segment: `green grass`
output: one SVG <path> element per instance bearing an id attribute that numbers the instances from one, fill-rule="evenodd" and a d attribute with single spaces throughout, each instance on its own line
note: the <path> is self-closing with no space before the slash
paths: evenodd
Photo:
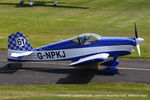
<path id="1" fill-rule="evenodd" d="M 7 36 L 18 31 L 23 32 L 28 38 L 33 47 L 37 47 L 58 41 L 69 38 L 84 33 L 90 32 L 99 34 L 103 36 L 129 37 L 134 37 L 134 23 L 137 23 L 138 33 L 139 31 L 139 37 L 146 39 L 141 45 L 141 50 L 142 58 L 150 58 L 150 44 L 149 46 L 150 38 L 149 40 L 150 34 L 150 0 L 77 0 L 59 0 L 59 5 L 63 7 L 36 6 L 32 7 L 15 7 L 17 6 L 12 4 L 18 3 L 18 0 L 1 0 L 0 3 L 0 50 L 2 51 L 7 50 Z M 134 58 L 138 58 L 138 54 L 137 51 L 131 55 L 125 57 Z M 52 5 L 52 3 L 46 3 L 43 5 Z M 46 1 L 48 0 L 41 0 Z"/>
<path id="2" fill-rule="evenodd" d="M 54 84 L 48 85 L 50 84 L 44 85 L 35 85 L 17 86 L 0 86 L 0 100 L 100 100 L 98 99 L 105 100 L 149 100 L 150 98 L 150 85 L 146 84 L 142 84 L 124 83 L 94 83 L 90 84 L 70 85 Z M 82 95 L 85 97 L 79 97 L 80 96 L 78 95 Z M 92 95 L 89 97 L 85 96 L 87 95 Z M 138 95 L 140 96 L 130 96 L 132 95 Z M 118 97 L 113 96 L 115 95 L 118 95 Z M 62 95 L 66 95 L 66 96 L 62 96 Z M 71 95 L 69 96 L 67 97 L 67 95 Z M 142 96 L 141 95 L 144 95 L 144 97 Z M 77 96 L 79 96 L 78 97 L 74 97 Z M 99 94 L 99 98 L 98 96 Z M 101 94 L 101 98 L 100 96 Z"/>

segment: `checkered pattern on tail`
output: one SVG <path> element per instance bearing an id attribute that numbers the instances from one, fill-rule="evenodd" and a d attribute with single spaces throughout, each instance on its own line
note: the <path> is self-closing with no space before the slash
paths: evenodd
<path id="1" fill-rule="evenodd" d="M 15 34 L 11 34 L 8 38 L 8 49 L 17 50 L 25 51 L 29 51 L 33 49 L 31 45 L 30 45 L 28 41 L 25 37 L 21 32 L 16 32 Z"/>

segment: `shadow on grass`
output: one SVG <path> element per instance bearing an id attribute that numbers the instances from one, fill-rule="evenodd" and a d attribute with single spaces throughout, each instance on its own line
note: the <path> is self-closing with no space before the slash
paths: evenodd
<path id="1" fill-rule="evenodd" d="M 6 65 L 1 68 L 0 69 L 0 74 L 11 74 L 16 72 L 20 69 L 22 68 L 22 64 L 20 63 L 10 63 Z"/>
<path id="2" fill-rule="evenodd" d="M 90 9 L 87 7 L 82 7 L 72 6 L 62 5 L 58 5 L 61 4 L 66 4 L 62 2 L 58 2 L 58 4 L 55 8 L 69 8 L 82 9 Z M 0 3 L 0 5 L 15 5 L 17 9 L 18 6 L 18 8 L 21 7 L 32 7 L 28 4 L 25 4 L 21 5 L 18 3 Z M 50 2 L 46 2 L 36 1 L 34 2 L 34 6 L 41 6 L 50 7 L 54 7 L 54 5 L 50 4 L 52 5 L 47 5 L 45 4 Z"/>

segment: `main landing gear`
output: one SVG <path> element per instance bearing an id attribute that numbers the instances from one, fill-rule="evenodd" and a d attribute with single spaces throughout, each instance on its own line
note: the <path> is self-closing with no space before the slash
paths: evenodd
<path id="1" fill-rule="evenodd" d="M 117 73 L 118 72 L 118 68 L 116 67 L 119 63 L 120 62 L 116 59 L 119 57 L 114 57 L 113 59 L 109 60 L 106 61 L 100 64 L 100 66 L 106 66 L 104 67 L 101 69 L 100 68 L 100 73 L 108 75 L 113 75 Z"/>

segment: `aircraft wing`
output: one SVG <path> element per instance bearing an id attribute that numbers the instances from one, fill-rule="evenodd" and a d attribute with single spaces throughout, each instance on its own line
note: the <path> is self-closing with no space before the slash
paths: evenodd
<path id="1" fill-rule="evenodd" d="M 100 53 L 102 54 L 97 54 L 90 56 L 82 58 L 77 61 L 73 62 L 70 64 L 68 65 L 72 66 L 76 66 L 79 65 L 88 64 L 92 62 L 94 62 L 94 63 L 103 61 L 107 59 L 109 55 L 108 53 Z"/>
<path id="2" fill-rule="evenodd" d="M 34 52 L 32 51 L 25 51 L 27 52 L 17 53 L 11 53 L 11 57 L 18 58 L 20 58 L 28 56 L 32 54 Z"/>

